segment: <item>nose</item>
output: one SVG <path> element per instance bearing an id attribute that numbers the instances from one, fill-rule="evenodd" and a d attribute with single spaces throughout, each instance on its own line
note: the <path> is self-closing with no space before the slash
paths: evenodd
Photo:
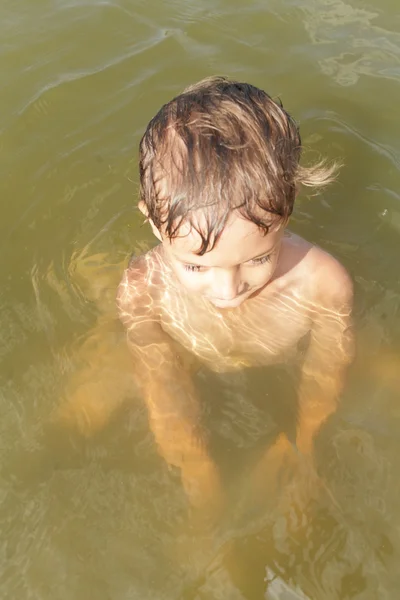
<path id="1" fill-rule="evenodd" d="M 214 269 L 212 287 L 212 296 L 216 299 L 227 301 L 232 300 L 238 296 L 240 292 L 240 273 L 238 268 L 233 268 L 231 269 Z"/>

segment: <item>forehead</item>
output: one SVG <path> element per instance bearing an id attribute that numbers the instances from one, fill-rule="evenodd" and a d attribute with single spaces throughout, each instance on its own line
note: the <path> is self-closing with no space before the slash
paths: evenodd
<path id="1" fill-rule="evenodd" d="M 233 211 L 218 241 L 213 249 L 200 256 L 197 253 L 201 245 L 201 238 L 197 231 L 188 224 L 183 224 L 179 231 L 179 235 L 170 241 L 165 238 L 164 243 L 168 245 L 173 255 L 180 260 L 206 266 L 228 267 L 243 263 L 257 256 L 266 254 L 274 248 L 282 236 L 283 226 L 277 223 L 272 223 L 269 231 L 266 235 L 256 224 L 241 216 L 238 211 Z"/>

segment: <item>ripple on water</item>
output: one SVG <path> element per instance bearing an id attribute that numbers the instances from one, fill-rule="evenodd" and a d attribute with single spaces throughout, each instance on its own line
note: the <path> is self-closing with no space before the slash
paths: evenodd
<path id="1" fill-rule="evenodd" d="M 16 117 L 24 113 L 31 105 L 36 104 L 39 110 L 46 112 L 46 104 L 40 105 L 41 98 L 50 90 L 77 80 L 89 77 L 122 64 L 162 41 L 166 34 L 165 30 L 139 12 L 127 11 L 117 3 L 97 3 L 63 6 L 61 13 L 57 9 L 42 13 L 37 9 L 31 14 L 29 10 L 24 20 L 18 22 L 18 27 L 6 28 L 3 35 L 4 45 L 9 50 L 0 57 L 0 65 L 2 69 L 2 98 L 6 109 L 2 111 L 2 123 L 0 120 L 0 130 L 6 130 L 12 125 Z"/>
<path id="2" fill-rule="evenodd" d="M 378 26 L 374 23 L 380 15 L 380 9 L 373 11 L 366 8 L 356 7 L 344 0 L 308 0 L 300 4 L 295 0 L 294 4 L 298 6 L 303 14 L 304 26 L 314 46 L 308 50 L 316 55 L 322 72 L 330 77 L 340 85 L 347 86 L 356 84 L 362 75 L 366 75 L 375 77 L 400 79 L 400 33 L 391 29 L 392 23 L 386 18 L 387 27 Z"/>

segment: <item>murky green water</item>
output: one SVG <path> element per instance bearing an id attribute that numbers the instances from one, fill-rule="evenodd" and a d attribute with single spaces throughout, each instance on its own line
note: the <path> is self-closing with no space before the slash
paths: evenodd
<path id="1" fill-rule="evenodd" d="M 258 598 L 363 599 L 397 599 L 399 586 L 400 528 L 398 457 L 400 449 L 400 370 L 395 356 L 400 344 L 398 247 L 400 234 L 400 125 L 400 14 L 396 0 L 252 0 L 246 3 L 218 0 L 158 2 L 129 1 L 3 0 L 0 7 L 0 189 L 2 205 L 0 319 L 0 461 L 0 598 L 81 600 Z M 153 242 L 134 209 L 137 191 L 137 144 L 143 129 L 160 105 L 193 81 L 216 72 L 247 80 L 282 98 L 285 105 L 301 123 L 306 148 L 346 161 L 338 183 L 320 199 L 300 198 L 291 228 L 335 254 L 349 269 L 356 283 L 359 356 L 342 406 L 317 440 L 318 466 L 330 491 L 301 508 L 270 506 L 237 522 L 227 520 L 212 551 L 199 556 L 204 540 L 195 538 L 186 524 L 185 502 L 176 474 L 169 472 L 157 456 L 142 404 L 133 398 L 101 433 L 88 440 L 73 436 L 61 451 L 45 445 L 40 433 L 81 361 L 79 351 L 100 310 L 93 298 L 100 295 L 102 307 L 114 292 L 108 276 L 99 270 L 97 292 L 82 283 L 77 272 L 83 256 L 118 262 L 129 253 L 142 251 Z M 252 433 L 229 406 L 233 388 L 222 384 L 211 392 L 210 404 L 223 406 L 218 418 L 229 448 Z"/>

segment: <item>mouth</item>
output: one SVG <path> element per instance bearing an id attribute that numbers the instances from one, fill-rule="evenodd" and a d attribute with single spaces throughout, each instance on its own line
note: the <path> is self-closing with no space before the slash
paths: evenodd
<path id="1" fill-rule="evenodd" d="M 208 298 L 209 302 L 215 306 L 215 307 L 224 309 L 225 308 L 236 308 L 242 304 L 246 298 L 248 296 L 244 295 L 240 295 L 233 299 L 228 301 L 225 300 Z"/>

